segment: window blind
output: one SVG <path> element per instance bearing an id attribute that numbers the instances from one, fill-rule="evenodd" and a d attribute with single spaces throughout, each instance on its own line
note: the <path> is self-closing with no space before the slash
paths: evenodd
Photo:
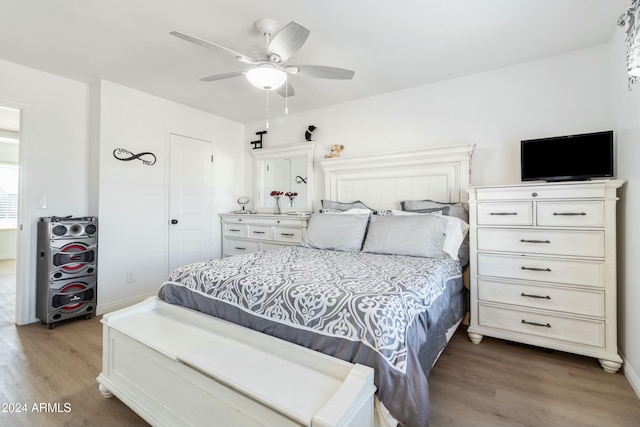
<path id="1" fill-rule="evenodd" d="M 0 228 L 17 228 L 18 208 L 18 177 L 19 177 L 17 165 L 4 165 L 0 164 Z"/>

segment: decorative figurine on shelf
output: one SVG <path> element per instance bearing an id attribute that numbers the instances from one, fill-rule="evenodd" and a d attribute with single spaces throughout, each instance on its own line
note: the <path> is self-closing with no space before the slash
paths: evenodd
<path id="1" fill-rule="evenodd" d="M 297 197 L 298 193 L 296 192 L 287 192 L 286 191 L 285 196 L 289 198 L 289 206 L 290 208 L 294 208 L 295 206 L 295 198 Z"/>
<path id="2" fill-rule="evenodd" d="M 270 196 L 274 197 L 275 202 L 274 207 L 274 214 L 281 214 L 280 198 L 284 193 L 281 191 L 273 190 L 275 191 L 271 191 Z"/>
<path id="3" fill-rule="evenodd" d="M 315 130 L 317 129 L 314 125 L 310 125 L 306 131 L 305 132 L 305 140 L 311 142 L 309 141 L 313 141 L 312 139 L 312 135 Z"/>
<path id="4" fill-rule="evenodd" d="M 332 145 L 330 154 L 325 155 L 325 158 L 333 158 L 340 157 L 340 153 L 343 149 L 344 151 L 344 145 L 338 144 L 340 145 Z"/>

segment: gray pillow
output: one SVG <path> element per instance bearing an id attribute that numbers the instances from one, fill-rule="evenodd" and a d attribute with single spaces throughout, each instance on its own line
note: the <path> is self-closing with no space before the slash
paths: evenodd
<path id="1" fill-rule="evenodd" d="M 468 223 L 469 219 L 468 204 L 460 202 L 452 203 L 445 203 L 428 200 L 407 200 L 401 202 L 402 210 L 416 212 L 431 212 L 435 210 L 443 209 L 443 215 L 455 216 L 463 220 Z M 444 208 L 449 208 L 446 212 Z"/>
<path id="2" fill-rule="evenodd" d="M 414 216 L 372 216 L 363 249 L 364 252 L 425 257 L 444 257 L 443 246 L 445 238 L 445 230 L 448 224 L 447 220 L 436 215 L 418 215 Z"/>
<path id="3" fill-rule="evenodd" d="M 467 223 L 469 222 L 469 218 L 468 203 L 459 202 L 453 203 L 443 203 L 426 199 L 428 200 L 407 200 L 401 202 L 402 209 L 406 211 L 426 213 L 442 209 L 442 214 L 459 218 Z M 458 257 L 462 265 L 465 266 L 469 263 L 469 238 L 467 234 L 458 252 Z"/>
<path id="4" fill-rule="evenodd" d="M 327 200 L 323 199 L 321 202 L 322 209 L 348 210 L 356 208 L 357 209 L 366 209 L 373 210 L 360 201 L 348 202 L 349 203 Z"/>
<path id="5" fill-rule="evenodd" d="M 368 214 L 341 215 L 315 213 L 310 216 L 308 228 L 303 239 L 302 246 L 320 249 L 329 249 L 345 251 L 360 251 L 361 249 L 369 218 Z"/>

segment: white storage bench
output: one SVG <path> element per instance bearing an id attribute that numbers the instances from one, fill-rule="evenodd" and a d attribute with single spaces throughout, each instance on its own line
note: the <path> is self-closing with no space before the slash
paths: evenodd
<path id="1" fill-rule="evenodd" d="M 139 304 L 103 316 L 103 372 L 98 376 L 99 388 L 105 397 L 116 396 L 153 426 L 371 426 L 374 422 L 374 398 L 373 369 L 362 365 L 349 363 L 249 329 L 187 309 L 165 303 L 155 296 Z"/>

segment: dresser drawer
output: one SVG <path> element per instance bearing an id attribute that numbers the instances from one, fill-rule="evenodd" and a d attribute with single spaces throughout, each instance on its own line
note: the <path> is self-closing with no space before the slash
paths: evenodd
<path id="1" fill-rule="evenodd" d="M 571 256 L 604 257 L 604 231 L 574 231 L 539 229 L 515 229 L 477 228 L 477 246 L 479 251 L 493 251 L 560 255 Z"/>
<path id="2" fill-rule="evenodd" d="M 479 324 L 482 326 L 531 335 L 600 347 L 604 347 L 605 335 L 604 321 L 592 320 L 559 316 L 542 312 L 522 310 L 479 304 Z"/>
<path id="3" fill-rule="evenodd" d="M 274 227 L 274 234 L 273 238 L 275 241 L 284 242 L 298 243 L 302 241 L 302 229 L 297 229 L 282 227 Z"/>
<path id="4" fill-rule="evenodd" d="M 581 201 L 579 202 L 539 202 L 537 205 L 537 225 L 542 226 L 582 227 L 604 227 L 604 202 L 600 201 Z"/>
<path id="5" fill-rule="evenodd" d="M 595 261 L 575 259 L 550 258 L 527 256 L 516 256 L 478 253 L 478 275 L 554 283 L 561 283 L 592 287 L 604 287 L 605 266 L 603 261 Z"/>
<path id="6" fill-rule="evenodd" d="M 236 255 L 250 253 L 259 251 L 259 242 L 254 241 L 240 240 L 233 239 L 227 238 L 225 241 L 225 251 L 224 255 Z"/>
<path id="7" fill-rule="evenodd" d="M 270 226 L 261 226 L 252 224 L 247 226 L 247 233 L 246 237 L 255 239 L 264 240 L 272 240 L 273 238 L 272 234 L 272 230 Z"/>
<path id="8" fill-rule="evenodd" d="M 477 219 L 478 225 L 533 225 L 533 204 L 530 202 L 514 202 L 510 203 L 481 203 L 477 204 Z"/>
<path id="9" fill-rule="evenodd" d="M 603 291 L 540 285 L 485 279 L 478 279 L 478 297 L 480 301 L 501 303 L 533 308 L 543 309 L 599 317 L 604 317 L 605 312 Z"/>
<path id="10" fill-rule="evenodd" d="M 225 222 L 224 227 L 224 236 L 246 237 L 246 226 L 243 224 L 226 224 Z"/>
<path id="11" fill-rule="evenodd" d="M 486 188 L 477 190 L 477 198 L 479 201 L 490 200 L 502 200 L 529 199 L 533 200 L 550 199 L 591 198 L 603 198 L 606 194 L 606 190 L 605 185 L 595 185 L 591 183 L 585 184 L 560 184 L 536 186 L 522 186 Z"/>

